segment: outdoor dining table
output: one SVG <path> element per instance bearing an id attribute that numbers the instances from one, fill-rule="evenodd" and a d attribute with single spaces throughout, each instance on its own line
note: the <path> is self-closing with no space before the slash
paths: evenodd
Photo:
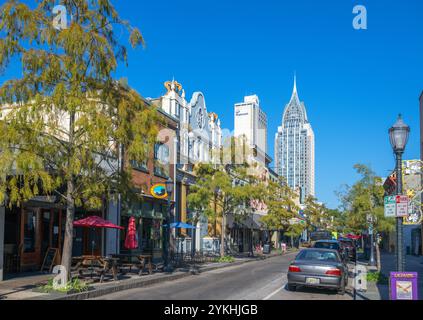
<path id="1" fill-rule="evenodd" d="M 90 270 L 92 271 L 94 267 L 101 268 L 98 272 L 100 275 L 100 283 L 103 282 L 104 275 L 112 271 L 113 280 L 117 280 L 118 271 L 117 267 L 119 258 L 88 255 L 78 257 L 72 257 L 72 263 L 75 264 L 72 269 L 76 270 L 81 276 L 84 270 Z"/>
<path id="2" fill-rule="evenodd" d="M 138 274 L 141 276 L 146 266 L 148 267 L 149 274 L 153 274 L 152 260 L 152 256 L 150 255 L 134 254 L 116 254 L 112 257 L 119 259 L 119 264 L 118 262 L 119 267 L 129 267 L 131 272 L 132 267 L 134 266 L 140 269 Z M 132 258 L 138 259 L 137 260 L 136 262 L 132 262 Z"/>

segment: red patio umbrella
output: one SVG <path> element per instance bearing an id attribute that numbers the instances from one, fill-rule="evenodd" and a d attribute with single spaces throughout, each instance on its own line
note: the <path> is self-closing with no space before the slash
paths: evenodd
<path id="1" fill-rule="evenodd" d="M 361 238 L 361 235 L 359 235 L 347 234 L 345 237 L 350 239 L 357 240 Z"/>
<path id="2" fill-rule="evenodd" d="M 105 220 L 102 218 L 98 216 L 88 216 L 88 217 L 73 222 L 74 227 L 82 227 L 91 228 L 92 231 L 95 228 L 106 228 L 119 229 L 123 230 L 124 228 L 120 226 L 116 225 L 109 221 Z M 94 254 L 95 240 L 93 239 L 91 243 L 91 255 L 94 256 Z M 93 262 L 91 259 L 91 267 L 92 269 L 91 276 L 92 278 L 93 270 Z"/>
<path id="3" fill-rule="evenodd" d="M 124 245 L 126 249 L 134 249 L 138 248 L 138 243 L 136 235 L 136 230 L 135 219 L 134 217 L 130 217 L 129 221 L 127 234 L 126 236 Z"/>
<path id="4" fill-rule="evenodd" d="M 74 221 L 73 225 L 77 227 L 101 228 L 108 228 L 119 229 L 123 230 L 124 228 L 120 226 L 116 225 L 109 221 L 103 219 L 103 218 L 96 216 L 90 216 L 88 217 L 80 220 Z"/>

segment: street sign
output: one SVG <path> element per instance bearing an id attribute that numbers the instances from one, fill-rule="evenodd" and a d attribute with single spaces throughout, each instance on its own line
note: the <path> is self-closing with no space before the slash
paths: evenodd
<path id="1" fill-rule="evenodd" d="M 396 197 L 394 196 L 386 196 L 384 199 L 384 216 L 387 217 L 395 217 L 396 215 Z"/>
<path id="2" fill-rule="evenodd" d="M 397 195 L 396 198 L 396 216 L 399 217 L 404 217 L 408 216 L 408 206 L 409 200 L 408 196 L 404 195 Z"/>
<path id="3" fill-rule="evenodd" d="M 390 272 L 390 300 L 418 300 L 418 272 Z"/>

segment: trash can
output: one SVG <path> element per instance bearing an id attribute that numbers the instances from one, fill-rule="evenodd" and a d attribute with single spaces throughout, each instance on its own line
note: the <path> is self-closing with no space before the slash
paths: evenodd
<path id="1" fill-rule="evenodd" d="M 263 254 L 270 254 L 270 244 L 265 244 L 263 247 Z"/>

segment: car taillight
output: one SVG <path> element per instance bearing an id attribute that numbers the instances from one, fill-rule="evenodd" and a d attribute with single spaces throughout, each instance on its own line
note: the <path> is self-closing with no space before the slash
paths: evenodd
<path id="1" fill-rule="evenodd" d="M 326 270 L 326 275 L 341 276 L 342 273 L 340 269 L 331 269 L 327 271 Z"/>
<path id="2" fill-rule="evenodd" d="M 301 269 L 297 266 L 290 266 L 289 268 L 289 272 L 301 272 Z"/>

